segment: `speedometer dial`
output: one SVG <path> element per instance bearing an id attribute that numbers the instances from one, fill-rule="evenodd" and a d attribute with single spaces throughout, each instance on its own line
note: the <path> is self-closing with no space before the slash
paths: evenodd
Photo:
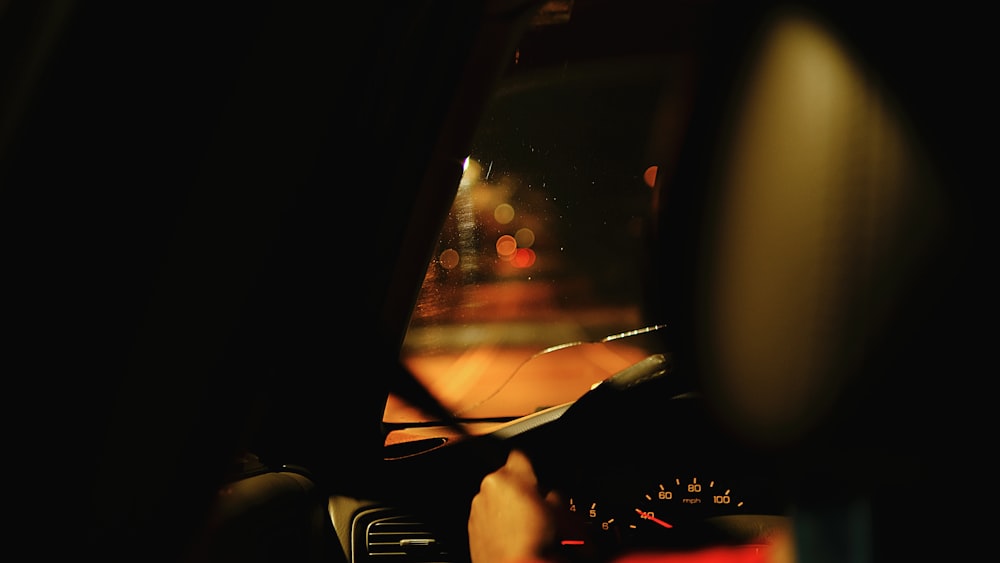
<path id="1" fill-rule="evenodd" d="M 626 530 L 630 542 L 641 545 L 649 543 L 661 543 L 670 537 L 684 535 L 707 518 L 723 515 L 739 514 L 743 509 L 744 503 L 726 484 L 707 479 L 692 477 L 679 477 L 659 483 L 636 499 L 634 504 L 628 507 Z"/>

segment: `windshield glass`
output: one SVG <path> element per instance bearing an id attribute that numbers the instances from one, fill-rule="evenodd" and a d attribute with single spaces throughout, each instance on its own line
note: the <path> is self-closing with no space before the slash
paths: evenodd
<path id="1" fill-rule="evenodd" d="M 533 36 L 529 34 L 482 120 L 455 199 L 426 274 L 402 349 L 402 361 L 433 394 L 460 418 L 497 419 L 516 417 L 577 398 L 595 383 L 658 350 L 655 337 L 608 338 L 646 327 L 653 322 L 644 315 L 644 272 L 656 203 L 656 175 L 662 173 L 683 107 L 684 63 L 676 54 L 619 54 L 531 66 Z M 390 396 L 384 419 L 389 423 L 422 422 L 425 416 Z M 561 348 L 557 354 L 539 352 L 581 341 L 599 344 Z"/>

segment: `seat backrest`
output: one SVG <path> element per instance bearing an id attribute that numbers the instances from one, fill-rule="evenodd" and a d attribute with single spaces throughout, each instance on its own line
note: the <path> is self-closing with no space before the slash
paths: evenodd
<path id="1" fill-rule="evenodd" d="M 968 452 L 939 437 L 941 428 L 960 433 L 980 421 L 966 414 L 944 421 L 936 413 L 952 386 L 938 378 L 956 368 L 963 383 L 977 383 L 962 372 L 973 364 L 963 344 L 970 331 L 968 304 L 976 302 L 968 251 L 971 236 L 961 225 L 970 221 L 963 149 L 946 146 L 930 133 L 941 130 L 931 92 L 956 103 L 964 96 L 947 85 L 918 81 L 908 59 L 894 69 L 901 46 L 875 41 L 868 21 L 852 27 L 847 16 L 885 18 L 885 14 L 813 9 L 760 10 L 747 8 L 719 30 L 696 101 L 688 144 L 674 175 L 661 183 L 660 264 L 664 317 L 674 324 L 678 366 L 696 373 L 715 412 L 734 435 L 783 458 L 801 536 L 804 559 L 823 552 L 851 560 L 853 554 L 905 556 L 945 544 L 915 546 L 906 534 L 920 527 L 915 515 L 946 509 L 944 504 L 911 492 L 972 467 Z M 929 46 L 914 41 L 911 55 L 932 52 Z M 975 141 L 963 136 L 953 140 L 973 146 Z"/>

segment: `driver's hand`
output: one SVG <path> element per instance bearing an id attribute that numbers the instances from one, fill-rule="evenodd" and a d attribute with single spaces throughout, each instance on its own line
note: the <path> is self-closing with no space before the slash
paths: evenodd
<path id="1" fill-rule="evenodd" d="M 553 492 L 543 498 L 538 487 L 538 481 L 531 463 L 525 454 L 514 449 L 509 455 L 505 465 L 484 477 L 478 493 L 472 500 L 468 525 L 470 552 L 472 563 L 513 563 L 540 559 L 554 545 L 557 525 L 556 511 L 559 501 L 558 496 Z"/>

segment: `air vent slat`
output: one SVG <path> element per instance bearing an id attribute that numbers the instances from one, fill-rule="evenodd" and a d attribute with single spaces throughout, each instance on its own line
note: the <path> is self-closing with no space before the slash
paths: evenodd
<path id="1" fill-rule="evenodd" d="M 367 524 L 363 526 L 364 555 L 385 561 L 392 557 L 402 561 L 418 561 L 422 563 L 450 563 L 452 559 L 446 545 L 444 545 L 428 523 L 409 515 L 387 512 L 386 515 L 368 513 Z"/>

